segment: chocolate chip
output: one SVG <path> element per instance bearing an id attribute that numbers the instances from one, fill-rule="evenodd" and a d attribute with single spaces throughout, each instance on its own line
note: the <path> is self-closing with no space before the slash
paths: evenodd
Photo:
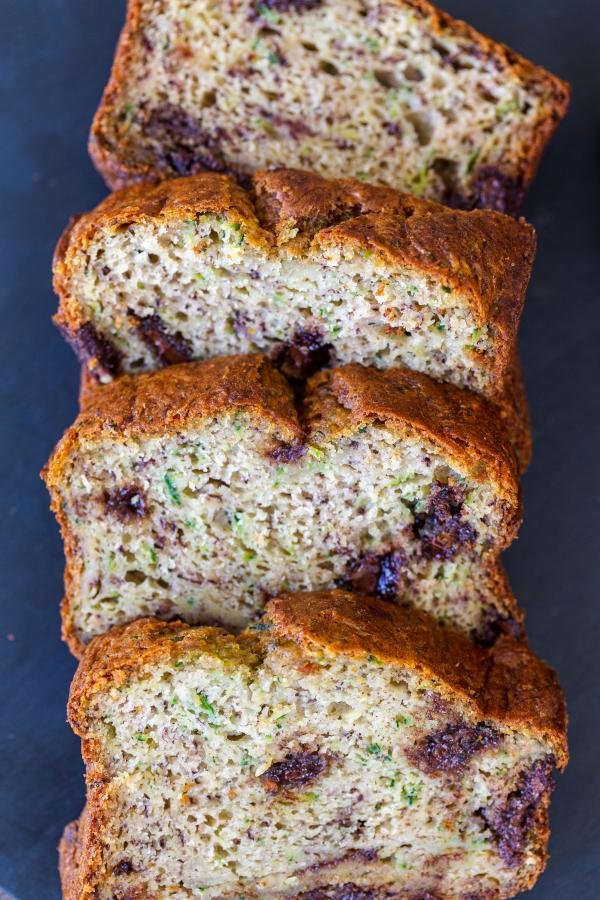
<path id="1" fill-rule="evenodd" d="M 348 573 L 343 585 L 358 592 L 376 595 L 385 600 L 392 601 L 397 599 L 398 589 L 403 571 L 407 563 L 407 559 L 404 553 L 398 549 L 385 554 L 370 553 L 357 560 L 350 562 Z"/>
<path id="2" fill-rule="evenodd" d="M 296 141 L 303 137 L 314 137 L 315 133 L 307 124 L 305 121 L 294 119 L 274 113 L 266 108 L 259 108 L 258 112 L 263 120 L 270 123 L 276 129 L 285 131 L 291 139 Z M 287 64 L 280 52 L 278 55 L 280 65 Z"/>
<path id="3" fill-rule="evenodd" d="M 515 790 L 510 793 L 504 802 L 494 809 L 480 809 L 478 813 L 492 833 L 500 854 L 507 866 L 512 867 L 517 866 L 526 850 L 531 835 L 539 821 L 539 813 L 545 800 L 551 793 L 554 787 L 554 781 L 552 774 L 556 761 L 552 755 L 548 755 L 534 763 L 520 774 Z"/>
<path id="4" fill-rule="evenodd" d="M 296 896 L 305 900 L 384 900 L 398 895 L 383 888 L 373 887 L 361 887 L 351 882 L 341 884 L 329 885 L 316 888 L 310 891 L 300 893 Z"/>
<path id="5" fill-rule="evenodd" d="M 143 518 L 147 513 L 147 506 L 144 494 L 138 487 L 123 487 L 111 493 L 106 490 L 104 494 L 104 500 L 106 511 L 115 515 L 122 520 L 132 519 L 136 517 Z"/>
<path id="6" fill-rule="evenodd" d="M 191 116 L 181 107 L 175 104 L 166 103 L 152 109 L 144 125 L 144 132 L 154 143 L 156 156 L 178 175 L 192 175 L 205 170 L 219 172 L 227 171 L 221 147 L 225 135 L 220 132 L 208 132 L 197 119 Z"/>
<path id="7" fill-rule="evenodd" d="M 306 451 L 306 446 L 298 443 L 281 443 L 272 450 L 271 450 L 269 455 L 272 460 L 278 463 L 288 463 L 296 461 L 305 455 Z"/>
<path id="8" fill-rule="evenodd" d="M 485 165 L 478 168 L 473 184 L 474 202 L 477 207 L 495 210 L 513 216 L 517 216 L 524 198 L 525 190 L 520 178 L 513 178 L 492 165 Z"/>
<path id="9" fill-rule="evenodd" d="M 317 328 L 311 329 L 300 329 L 296 331 L 291 341 L 281 345 L 272 353 L 272 358 L 276 366 L 292 381 L 298 381 L 306 379 L 320 369 L 331 365 L 333 347 L 331 343 L 325 343 L 321 333 Z"/>
<path id="10" fill-rule="evenodd" d="M 465 491 L 454 485 L 435 484 L 432 488 L 428 500 L 428 506 L 426 514 L 416 514 L 413 526 L 414 536 L 420 540 L 423 555 L 430 559 L 449 560 L 455 555 L 461 545 L 473 543 L 477 535 L 473 527 L 461 517 Z"/>
<path id="11" fill-rule="evenodd" d="M 346 862 L 356 862 L 365 864 L 374 861 L 378 859 L 378 852 L 374 849 L 351 849 L 341 856 L 328 859 L 311 865 L 302 870 L 304 872 L 315 872 L 324 869 L 334 867 Z"/>
<path id="12" fill-rule="evenodd" d="M 448 772 L 462 772 L 473 756 L 488 749 L 498 747 L 503 737 L 492 727 L 482 722 L 474 726 L 463 721 L 459 721 L 431 734 L 409 751 L 408 755 L 412 762 L 422 771 L 428 774 Z"/>
<path id="13" fill-rule="evenodd" d="M 179 332 L 172 334 L 168 332 L 163 321 L 158 314 L 155 314 L 137 319 L 137 329 L 143 341 L 155 354 L 162 364 L 167 365 L 189 361 L 192 357 L 192 350 L 190 344 Z"/>
<path id="14" fill-rule="evenodd" d="M 280 12 L 287 12 L 292 11 L 301 12 L 317 8 L 322 5 L 323 0 L 262 0 L 254 4 L 255 12 L 259 15 L 261 7 Z"/>
<path id="15" fill-rule="evenodd" d="M 482 621 L 478 628 L 472 630 L 471 636 L 475 643 L 483 647 L 491 647 L 498 639 L 502 635 L 507 635 L 521 641 L 525 636 L 525 634 L 522 622 L 507 614 L 502 614 L 499 610 L 494 607 L 489 607 L 484 611 Z"/>
<path id="16" fill-rule="evenodd" d="M 260 775 L 260 779 L 267 790 L 277 792 L 282 789 L 296 789 L 317 779 L 324 771 L 327 765 L 327 759 L 317 751 L 308 753 L 291 753 L 281 761 L 273 764 L 265 772 Z"/>
<path id="17" fill-rule="evenodd" d="M 402 130 L 400 126 L 397 122 L 384 122 L 383 127 L 387 134 L 391 136 L 400 137 L 402 134 Z"/>
<path id="18" fill-rule="evenodd" d="M 249 319 L 246 313 L 236 310 L 233 314 L 231 321 L 231 326 L 236 336 L 245 338 L 248 337 L 247 327 L 248 325 Z"/>
<path id="19" fill-rule="evenodd" d="M 129 859 L 123 859 L 116 864 L 113 870 L 113 874 L 118 876 L 121 875 L 131 874 L 134 870 L 134 867 Z"/>
<path id="20" fill-rule="evenodd" d="M 111 341 L 105 337 L 100 335 L 92 323 L 87 322 L 77 330 L 74 335 L 64 332 L 67 338 L 71 344 L 80 362 L 86 364 L 93 362 L 90 371 L 96 378 L 107 376 L 113 377 L 119 374 L 121 366 L 121 354 Z"/>

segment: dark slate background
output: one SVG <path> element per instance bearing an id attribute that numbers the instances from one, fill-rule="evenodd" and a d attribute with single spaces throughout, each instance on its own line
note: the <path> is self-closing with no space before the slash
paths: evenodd
<path id="1" fill-rule="evenodd" d="M 58 636 L 63 557 L 59 538 L 38 473 L 52 446 L 75 413 L 78 372 L 74 359 L 49 320 L 56 305 L 49 280 L 52 249 L 70 214 L 92 207 L 106 193 L 86 154 L 86 134 L 108 72 L 123 13 L 123 0 L 0 0 L 0 146 L 1 216 L 0 421 L 2 430 L 0 588 L 0 885 L 20 900 L 56 900 L 59 896 L 55 850 L 63 825 L 80 813 L 84 792 L 79 746 L 65 722 L 65 701 L 74 663 Z M 558 785 L 552 810 L 551 863 L 532 895 L 537 900 L 586 900 L 600 896 L 598 803 L 599 763 L 598 675 L 600 558 L 600 360 L 599 209 L 600 32 L 598 0 L 445 0 L 443 6 L 571 81 L 574 91 L 571 111 L 548 152 L 524 211 L 539 230 L 539 251 L 521 332 L 521 345 L 534 426 L 535 457 L 525 480 L 525 523 L 507 561 L 514 588 L 525 608 L 532 646 L 558 669 L 570 703 L 572 762 Z"/>

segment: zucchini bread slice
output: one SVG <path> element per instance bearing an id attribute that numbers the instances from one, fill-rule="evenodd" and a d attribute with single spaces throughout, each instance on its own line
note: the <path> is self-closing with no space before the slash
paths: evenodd
<path id="1" fill-rule="evenodd" d="M 512 449 L 492 410 L 476 396 L 404 369 L 376 370 L 354 365 L 319 372 L 308 381 L 304 398 L 296 410 L 290 385 L 264 356 L 254 355 L 183 364 L 136 376 L 124 376 L 92 392 L 82 413 L 60 442 L 44 473 L 62 530 L 67 554 L 64 632 L 74 651 L 115 624 L 146 615 L 239 627 L 260 617 L 265 600 L 283 590 L 330 588 L 345 584 L 393 601 L 414 603 L 487 642 L 505 628 L 518 629 L 519 614 L 495 559 L 514 538 L 521 516 L 519 483 Z"/>
<path id="2" fill-rule="evenodd" d="M 389 189 L 349 180 L 330 181 L 308 173 L 289 170 L 256 175 L 253 194 L 242 190 L 230 177 L 208 174 L 117 192 L 72 225 L 60 241 L 54 262 L 54 283 L 61 302 L 55 319 L 91 372 L 104 382 L 120 372 L 132 373 L 190 359 L 258 351 L 269 353 L 289 376 L 303 377 L 326 364 L 354 362 L 381 367 L 406 366 L 478 392 L 499 405 L 525 463 L 529 454 L 529 426 L 516 352 L 516 336 L 535 251 L 535 231 L 530 225 L 490 211 L 457 211 Z"/>
<path id="3" fill-rule="evenodd" d="M 89 147 L 93 160 L 111 187 L 209 170 L 230 172 L 243 179 L 258 168 L 301 167 L 329 177 L 342 174 L 415 192 L 455 205 L 493 208 L 512 213 L 518 209 L 546 145 L 567 108 L 570 90 L 564 82 L 422 0 L 348 0 L 342 3 L 331 0 L 236 0 L 223 4 L 198 0 L 192 5 L 173 0 L 131 0 L 110 80 L 92 127 Z"/>
<path id="4" fill-rule="evenodd" d="M 79 823 L 68 827 L 60 848 L 64 900 L 191 898 L 282 898 L 374 900 L 378 898 L 508 898 L 531 886 L 545 865 L 552 772 L 567 763 L 564 701 L 554 672 L 522 643 L 503 636 L 491 651 L 478 648 L 462 636 L 440 628 L 427 614 L 340 591 L 281 596 L 269 603 L 265 620 L 235 637 L 219 629 L 142 619 L 95 639 L 85 653 L 71 688 L 68 719 L 82 739 L 87 772 L 87 807 Z"/>

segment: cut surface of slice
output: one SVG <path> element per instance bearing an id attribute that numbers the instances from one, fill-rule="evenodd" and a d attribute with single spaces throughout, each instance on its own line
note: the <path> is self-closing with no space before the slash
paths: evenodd
<path id="1" fill-rule="evenodd" d="M 525 460 L 529 452 L 529 428 L 517 357 L 516 336 L 535 251 L 535 232 L 530 225 L 490 211 L 456 211 L 388 189 L 346 180 L 330 181 L 308 173 L 289 170 L 256 175 L 253 194 L 244 191 L 226 176 L 208 174 L 119 191 L 68 227 L 56 251 L 53 280 L 61 302 L 55 320 L 91 373 L 104 382 L 121 372 L 134 373 L 192 359 L 258 351 L 270 354 L 286 374 L 299 379 L 326 365 L 354 362 L 383 368 L 405 366 L 480 393 L 497 404 Z"/>
<path id="2" fill-rule="evenodd" d="M 568 106 L 569 88 L 564 82 L 422 0 L 319 2 L 230 2 L 225 5 L 204 0 L 183 8 L 177 0 L 131 0 L 111 77 L 91 131 L 90 150 L 94 161 L 111 187 L 209 170 L 232 172 L 243 179 L 258 168 L 303 167 L 326 176 L 347 175 L 408 190 L 455 205 L 488 207 L 513 212 L 518 209 L 545 147 Z"/>
<path id="3" fill-rule="evenodd" d="M 88 783 L 87 807 L 79 823 L 66 830 L 60 850 L 64 900 L 131 898 L 183 900 L 201 893 L 208 898 L 335 898 L 432 897 L 448 900 L 508 898 L 532 885 L 545 864 L 548 835 L 548 808 L 555 766 L 562 770 L 567 760 L 564 701 L 554 672 L 521 643 L 504 636 L 490 651 L 477 648 L 461 635 L 442 629 L 427 614 L 341 591 L 281 596 L 270 603 L 264 620 L 236 637 L 218 629 L 140 619 L 91 642 L 70 689 L 69 720 L 83 741 Z"/>
<path id="4" fill-rule="evenodd" d="M 73 647 L 120 622 L 148 614 L 239 627 L 260 616 L 265 600 L 284 589 L 331 588 L 343 583 L 392 601 L 414 603 L 487 642 L 505 627 L 517 629 L 519 616 L 496 559 L 514 537 L 520 520 L 520 491 L 514 454 L 493 410 L 474 395 L 406 370 L 376 370 L 354 365 L 322 371 L 310 379 L 297 409 L 289 384 L 263 355 L 184 364 L 137 376 L 124 376 L 95 391 L 78 419 L 59 444 L 44 472 L 67 547 L 65 633 Z"/>

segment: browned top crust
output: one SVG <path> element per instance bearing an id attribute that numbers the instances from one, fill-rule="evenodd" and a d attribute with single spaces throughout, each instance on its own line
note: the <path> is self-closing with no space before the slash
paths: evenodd
<path id="1" fill-rule="evenodd" d="M 432 34 L 442 37 L 445 30 L 451 30 L 458 38 L 464 38 L 477 49 L 483 58 L 493 60 L 499 71 L 508 70 L 538 93 L 547 98 L 548 115 L 538 122 L 517 159 L 505 161 L 506 175 L 517 188 L 521 197 L 534 176 L 545 148 L 568 109 L 570 94 L 569 84 L 505 46 L 482 34 L 463 21 L 455 19 L 426 0 L 398 0 L 399 5 L 409 4 L 420 17 L 426 20 Z M 109 80 L 94 118 L 89 139 L 89 151 L 94 163 L 110 188 L 115 189 L 144 181 L 156 182 L 174 173 L 166 167 L 146 157 L 133 147 L 118 144 L 113 133 L 113 118 L 117 113 L 120 92 L 129 79 L 129 74 L 135 59 L 137 47 L 143 36 L 143 8 L 145 0 L 128 0 L 126 21 L 119 39 Z M 474 167 L 473 178 L 477 179 L 479 167 Z M 482 199 L 481 206 L 494 205 Z"/>
<path id="2" fill-rule="evenodd" d="M 567 762 L 565 703 L 555 673 L 523 643 L 504 636 L 489 651 L 473 645 L 467 637 L 439 626 L 427 613 L 341 590 L 281 595 L 267 604 L 266 621 L 271 623 L 276 636 L 297 643 L 304 655 L 326 652 L 335 656 L 371 659 L 375 663 L 404 667 L 438 683 L 443 693 L 458 694 L 478 718 L 493 720 L 523 731 L 550 744 L 561 769 Z M 273 633 L 248 630 L 236 638 L 217 628 L 192 627 L 180 622 L 165 623 L 149 618 L 134 621 L 93 639 L 84 654 L 72 684 L 69 702 L 69 719 L 76 732 L 85 737 L 87 732 L 86 714 L 95 695 L 127 684 L 144 672 L 199 652 L 217 653 L 227 664 L 253 666 L 259 664 Z"/>
<path id="3" fill-rule="evenodd" d="M 115 442 L 123 442 L 136 437 L 175 433 L 217 415 L 241 410 L 270 423 L 282 442 L 296 444 L 302 440 L 302 433 L 295 408 L 292 390 L 288 382 L 265 356 L 257 355 L 218 357 L 210 360 L 180 364 L 153 372 L 122 376 L 102 388 L 86 392 L 85 407 L 59 443 L 44 473 L 49 488 L 59 478 L 62 467 L 76 449 L 95 441 L 107 438 Z"/>
<path id="4" fill-rule="evenodd" d="M 455 460 L 466 466 L 474 479 L 491 478 L 497 483 L 519 517 L 520 513 L 518 474 L 514 453 L 509 438 L 494 409 L 478 396 L 448 384 L 442 384 L 421 373 L 406 369 L 380 370 L 355 364 L 350 364 L 338 368 L 320 371 L 309 380 L 305 397 L 303 415 L 311 441 L 355 432 L 366 423 L 384 423 L 399 435 L 411 431 L 441 447 Z"/>
<path id="5" fill-rule="evenodd" d="M 400 606 L 342 590 L 286 594 L 269 601 L 265 615 L 273 624 L 278 635 L 296 642 L 306 652 L 324 651 L 330 654 L 360 658 L 374 657 L 376 661 L 415 670 L 425 677 L 439 680 L 461 695 L 481 718 L 495 720 L 528 732 L 551 744 L 560 768 L 567 763 L 566 716 L 564 700 L 555 672 L 545 663 L 537 658 L 523 642 L 504 636 L 489 650 L 478 647 L 462 634 L 442 627 L 424 611 Z"/>
<path id="6" fill-rule="evenodd" d="M 138 185 L 113 193 L 94 210 L 72 221 L 60 239 L 54 258 L 54 287 L 61 300 L 55 321 L 73 335 L 83 323 L 82 311 L 71 293 L 70 280 L 75 256 L 84 251 L 99 230 L 113 231 L 130 222 L 175 221 L 210 213 L 224 215 L 244 226 L 246 241 L 270 253 L 276 241 L 288 244 L 290 250 L 308 257 L 330 244 L 353 245 L 357 250 L 378 253 L 390 268 L 410 268 L 440 280 L 466 298 L 477 324 L 490 322 L 497 331 L 500 345 L 494 365 L 498 379 L 498 393 L 502 394 L 504 378 L 514 353 L 516 333 L 535 253 L 536 238 L 533 226 L 493 211 L 459 211 L 385 187 L 368 185 L 356 180 L 328 180 L 301 170 L 282 170 L 257 174 L 254 178 L 254 199 L 228 176 L 209 173 L 164 182 L 158 186 Z M 302 239 L 289 241 L 290 227 L 299 230 Z"/>
<path id="7" fill-rule="evenodd" d="M 402 369 L 376 370 L 353 364 L 322 372 L 310 379 L 298 413 L 289 384 L 265 355 L 223 357 L 171 366 L 154 372 L 123 376 L 86 395 L 86 406 L 59 443 L 43 474 L 50 489 L 60 482 L 62 471 L 76 449 L 106 438 L 120 443 L 132 438 L 178 433 L 214 416 L 243 409 L 256 418 L 270 422 L 281 442 L 296 446 L 355 432 L 362 424 L 383 421 L 398 435 L 415 434 L 444 450 L 456 464 L 467 468 L 474 479 L 491 478 L 513 511 L 513 528 L 508 527 L 510 541 L 520 518 L 520 493 L 515 456 L 508 438 L 491 407 L 471 392 L 440 384 L 425 375 Z"/>

